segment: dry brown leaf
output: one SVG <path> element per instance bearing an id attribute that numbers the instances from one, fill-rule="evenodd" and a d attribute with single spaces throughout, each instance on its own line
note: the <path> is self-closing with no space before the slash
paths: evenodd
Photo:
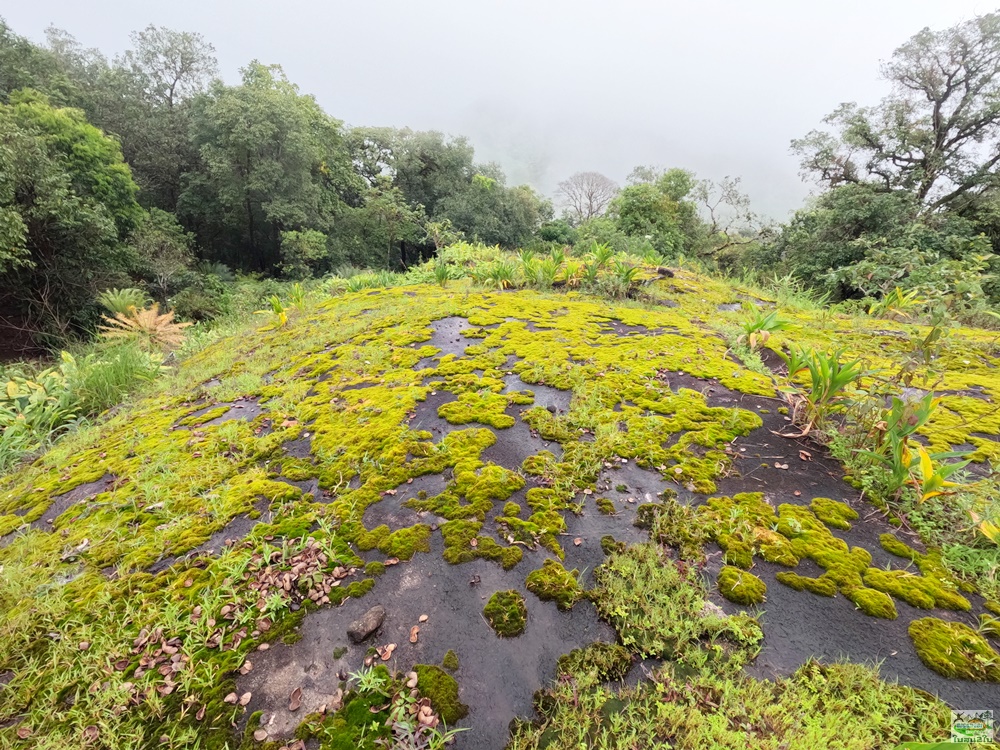
<path id="1" fill-rule="evenodd" d="M 91 743 L 97 741 L 100 735 L 100 729 L 95 725 L 88 725 L 83 731 L 83 739 L 85 743 Z"/>
<path id="2" fill-rule="evenodd" d="M 231 692 L 223 699 L 225 703 L 230 704 L 236 704 L 238 700 L 238 696 L 235 692 Z"/>
<path id="3" fill-rule="evenodd" d="M 259 742 L 262 742 L 268 738 L 268 732 L 264 729 L 259 729 L 254 732 L 254 739 Z"/>
<path id="4" fill-rule="evenodd" d="M 575 546 L 580 546 L 583 542 L 582 538 L 578 537 L 574 538 L 573 542 Z"/>
<path id="5" fill-rule="evenodd" d="M 297 687 L 290 693 L 289 706 L 289 711 L 297 711 L 301 706 L 303 692 L 301 687 Z"/>
<path id="6" fill-rule="evenodd" d="M 478 545 L 478 539 L 474 537 L 470 540 L 470 546 L 474 548 L 479 546 Z"/>
<path id="7" fill-rule="evenodd" d="M 424 623 L 429 620 L 429 616 L 425 614 L 421 614 L 418 619 L 418 622 L 423 623 Z"/>
<path id="8" fill-rule="evenodd" d="M 250 702 L 252 695 L 250 692 L 245 692 L 239 699 L 239 705 L 246 706 Z"/>
<path id="9" fill-rule="evenodd" d="M 410 643 L 417 643 L 419 635 L 420 629 L 419 625 L 415 625 L 411 627 L 410 632 L 409 639 Z"/>
<path id="10" fill-rule="evenodd" d="M 26 739 L 33 735 L 33 730 L 28 726 L 23 725 L 17 729 L 16 735 L 21 739 Z"/>

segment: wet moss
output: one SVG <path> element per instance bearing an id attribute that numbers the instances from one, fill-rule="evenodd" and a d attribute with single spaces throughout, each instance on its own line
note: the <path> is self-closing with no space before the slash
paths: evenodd
<path id="1" fill-rule="evenodd" d="M 460 664 L 456 653 L 452 650 L 448 650 L 445 654 L 442 660 L 442 667 L 448 671 L 453 672 L 459 669 Z"/>
<path id="2" fill-rule="evenodd" d="M 382 562 L 376 561 L 371 561 L 364 566 L 365 574 L 369 576 L 376 577 L 382 575 L 385 571 L 386 567 Z"/>
<path id="3" fill-rule="evenodd" d="M 507 638 L 519 636 L 524 632 L 527 620 L 527 610 L 524 599 L 516 590 L 497 591 L 491 596 L 483 610 L 483 614 L 492 629 L 496 632 L 498 636 Z"/>
<path id="4" fill-rule="evenodd" d="M 848 531 L 851 527 L 850 522 L 858 519 L 858 513 L 845 503 L 826 498 L 814 498 L 810 504 L 811 509 L 819 519 L 829 527 Z"/>
<path id="5" fill-rule="evenodd" d="M 830 578 L 824 575 L 817 578 L 806 577 L 790 571 L 781 571 L 776 574 L 777 581 L 798 591 L 807 591 L 821 596 L 834 597 L 837 592 L 837 584 Z"/>
<path id="6" fill-rule="evenodd" d="M 743 605 L 754 605 L 761 604 L 765 600 L 766 584 L 758 577 L 742 569 L 728 565 L 724 565 L 720 572 L 717 583 L 720 592 L 727 599 L 735 603 Z"/>
<path id="7" fill-rule="evenodd" d="M 930 669 L 948 678 L 967 679 L 981 681 L 1000 682 L 1000 656 L 981 635 L 963 623 L 945 621 L 929 617 L 912 621 L 908 631 L 921 661 Z"/>
<path id="8" fill-rule="evenodd" d="M 599 512 L 604 515 L 616 515 L 616 508 L 613 501 L 607 498 L 601 497 L 595 501 Z"/>
<path id="9" fill-rule="evenodd" d="M 870 616 L 893 620 L 897 618 L 898 614 L 892 598 L 884 592 L 866 587 L 849 588 L 844 594 L 862 611 Z"/>
<path id="10" fill-rule="evenodd" d="M 616 552 L 624 551 L 627 545 L 623 542 L 618 541 L 612 535 L 604 535 L 600 541 L 602 550 L 606 556 Z"/>
<path id="11" fill-rule="evenodd" d="M 447 725 L 453 725 L 468 714 L 468 707 L 459 700 L 458 685 L 457 681 L 440 668 L 434 665 L 416 664 L 413 669 L 418 675 L 417 688 L 423 696 L 429 699 L 433 708 Z"/>
<path id="12" fill-rule="evenodd" d="M 569 610 L 584 594 L 577 578 L 579 570 L 568 571 L 557 561 L 550 559 L 546 559 L 541 568 L 529 573 L 526 580 L 526 588 L 540 599 L 547 601 L 554 601 L 560 610 Z"/>

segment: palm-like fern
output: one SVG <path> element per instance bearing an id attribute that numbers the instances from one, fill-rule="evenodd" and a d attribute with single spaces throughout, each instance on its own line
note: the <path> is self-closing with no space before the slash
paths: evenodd
<path id="1" fill-rule="evenodd" d="M 158 349 L 167 350 L 178 347 L 183 341 L 183 329 L 193 324 L 186 322 L 175 322 L 173 310 L 161 314 L 157 302 L 150 307 L 141 309 L 132 308 L 125 312 L 116 312 L 112 318 L 104 317 L 105 325 L 99 326 L 101 336 L 107 339 L 135 340 L 144 348 L 148 350 Z"/>
<path id="2" fill-rule="evenodd" d="M 148 302 L 147 294 L 142 289 L 134 288 L 111 288 L 97 296 L 98 303 L 114 314 L 128 314 L 131 309 L 143 309 Z"/>

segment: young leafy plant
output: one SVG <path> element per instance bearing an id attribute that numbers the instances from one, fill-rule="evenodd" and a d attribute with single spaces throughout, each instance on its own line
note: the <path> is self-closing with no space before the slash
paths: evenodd
<path id="1" fill-rule="evenodd" d="M 841 362 L 842 349 L 831 353 L 795 346 L 786 354 L 779 352 L 788 369 L 788 384 L 782 388 L 793 410 L 792 421 L 801 427 L 801 433 L 785 437 L 803 437 L 810 432 L 819 420 L 842 407 L 848 401 L 844 390 L 864 373 L 860 360 Z M 809 373 L 808 387 L 803 387 L 794 380 L 802 373 Z"/>
<path id="2" fill-rule="evenodd" d="M 744 332 L 738 339 L 739 343 L 746 342 L 751 350 L 755 350 L 758 346 L 767 342 L 773 331 L 784 330 L 790 326 L 789 322 L 778 318 L 778 314 L 776 310 L 765 315 L 759 312 L 753 318 L 743 321 L 740 325 Z"/>

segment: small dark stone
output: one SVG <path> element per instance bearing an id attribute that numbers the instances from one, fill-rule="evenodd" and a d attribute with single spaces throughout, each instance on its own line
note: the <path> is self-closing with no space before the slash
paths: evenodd
<path id="1" fill-rule="evenodd" d="M 550 405 L 545 408 L 551 413 L 554 414 L 558 411 L 557 410 L 555 406 Z"/>
<path id="2" fill-rule="evenodd" d="M 299 610 L 300 609 L 300 605 L 296 602 L 292 602 L 289 606 L 290 611 L 294 612 Z"/>
<path id="3" fill-rule="evenodd" d="M 672 278 L 674 277 L 674 273 L 670 269 L 663 267 L 657 267 L 656 272 L 661 276 Z"/>
<path id="4" fill-rule="evenodd" d="M 385 609 L 381 605 L 377 605 L 370 609 L 360 618 L 350 625 L 347 631 L 347 635 L 353 643 L 360 643 L 366 639 L 380 628 L 386 615 Z"/>

